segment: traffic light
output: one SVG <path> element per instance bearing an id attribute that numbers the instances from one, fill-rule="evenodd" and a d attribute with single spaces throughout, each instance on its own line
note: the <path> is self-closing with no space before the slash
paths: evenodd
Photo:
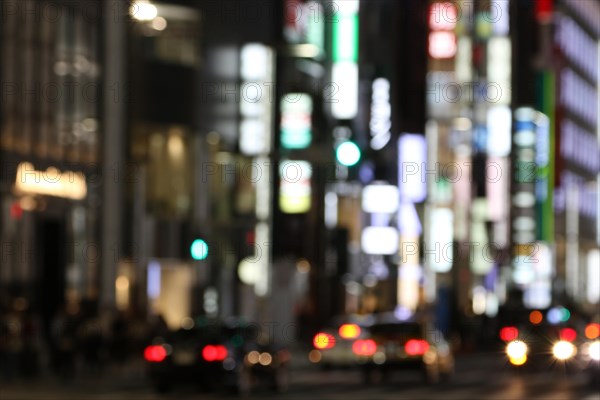
<path id="1" fill-rule="evenodd" d="M 359 161 L 361 157 L 361 151 L 359 147 L 355 143 L 351 141 L 345 141 L 338 146 L 336 150 L 336 158 L 339 163 L 345 166 L 350 167 L 356 165 Z"/>
<path id="2" fill-rule="evenodd" d="M 208 245 L 203 239 L 195 239 L 192 243 L 190 247 L 190 251 L 191 257 L 195 260 L 203 260 L 207 258 L 209 250 Z"/>

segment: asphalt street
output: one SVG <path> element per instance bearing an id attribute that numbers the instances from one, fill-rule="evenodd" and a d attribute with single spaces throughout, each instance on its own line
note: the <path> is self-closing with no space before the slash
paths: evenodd
<path id="1" fill-rule="evenodd" d="M 388 380 L 365 385 L 358 370 L 341 370 L 323 371 L 316 367 L 303 364 L 292 371 L 290 388 L 287 393 L 274 393 L 265 388 L 258 388 L 249 398 L 265 399 L 415 399 L 454 399 L 459 400 L 478 399 L 515 400 L 519 399 L 578 400 L 600 400 L 600 389 L 589 384 L 589 377 L 581 373 L 570 373 L 548 365 L 537 371 L 522 372 L 511 369 L 501 355 L 488 354 L 458 357 L 456 373 L 449 382 L 430 386 L 424 384 L 418 372 L 402 371 L 391 375 Z M 0 400 L 79 400 L 83 399 L 98 400 L 183 400 L 233 398 L 231 394 L 219 391 L 204 393 L 193 387 L 180 386 L 167 394 L 156 394 L 143 375 L 143 368 L 114 371 L 100 378 L 94 377 L 80 378 L 67 383 L 62 383 L 52 379 L 34 382 L 1 383 Z"/>

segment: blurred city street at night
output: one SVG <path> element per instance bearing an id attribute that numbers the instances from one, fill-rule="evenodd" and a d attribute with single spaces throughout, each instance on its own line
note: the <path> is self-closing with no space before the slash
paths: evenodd
<path id="1" fill-rule="evenodd" d="M 600 0 L 0 0 L 0 400 L 273 398 L 278 399 L 600 399 Z"/>

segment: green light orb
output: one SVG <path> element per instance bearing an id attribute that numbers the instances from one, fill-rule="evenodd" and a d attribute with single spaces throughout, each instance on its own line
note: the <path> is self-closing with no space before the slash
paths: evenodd
<path id="1" fill-rule="evenodd" d="M 570 311 L 566 308 L 563 307 L 561 310 L 561 320 L 562 322 L 566 322 L 570 319 L 571 315 Z"/>
<path id="2" fill-rule="evenodd" d="M 193 259 L 196 260 L 203 260 L 207 258 L 208 254 L 208 245 L 204 240 L 200 239 L 195 239 L 197 240 L 194 240 L 190 248 L 190 252 Z"/>
<path id="3" fill-rule="evenodd" d="M 348 141 L 339 145 L 336 151 L 336 157 L 339 163 L 345 166 L 350 167 L 356 165 L 359 161 L 361 157 L 361 152 L 358 146 L 354 142 Z"/>

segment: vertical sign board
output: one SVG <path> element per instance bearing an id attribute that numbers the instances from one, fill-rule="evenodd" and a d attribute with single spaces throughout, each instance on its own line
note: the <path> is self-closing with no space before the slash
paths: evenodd
<path id="1" fill-rule="evenodd" d="M 429 18 L 429 26 L 431 31 L 429 35 L 428 50 L 430 57 L 434 59 L 447 59 L 452 58 L 456 55 L 457 49 L 457 43 L 455 31 L 456 24 L 459 19 L 458 11 L 456 6 L 449 2 L 438 2 L 430 5 Z"/>
<path id="2" fill-rule="evenodd" d="M 285 21 L 284 28 L 284 37 L 288 43 L 309 45 L 314 47 L 314 53 L 317 58 L 321 58 L 325 54 L 324 44 L 325 22 L 326 18 L 323 6 L 316 1 L 292 0 L 285 0 L 284 9 L 284 17 Z"/>
<path id="3" fill-rule="evenodd" d="M 252 268 L 248 268 L 241 264 L 238 268 L 238 272 L 245 276 L 249 270 L 257 278 L 251 282 L 254 286 L 255 295 L 266 296 L 270 290 L 270 267 L 271 255 L 269 243 L 271 243 L 269 223 L 271 212 L 270 162 L 268 156 L 272 147 L 271 130 L 273 113 L 269 90 L 274 78 L 273 66 L 274 58 L 272 49 L 259 43 L 248 43 L 242 47 L 240 56 L 241 60 L 240 73 L 242 81 L 242 92 L 240 98 L 240 124 L 239 147 L 242 154 L 253 157 L 253 164 L 257 165 L 261 173 L 255 184 L 256 200 L 255 204 L 256 224 L 255 228 L 256 250 L 254 257 L 258 262 L 252 264 Z"/>
<path id="4" fill-rule="evenodd" d="M 338 0 L 333 3 L 337 12 L 332 18 L 332 56 L 333 60 L 332 71 L 332 81 L 335 99 L 332 103 L 331 113 L 334 118 L 341 120 L 355 118 L 358 112 L 358 86 L 359 81 L 358 66 L 359 24 L 359 0 Z"/>
<path id="5" fill-rule="evenodd" d="M 396 227 L 388 226 L 390 215 L 397 212 L 399 205 L 399 198 L 398 189 L 396 186 L 384 184 L 375 184 L 364 187 L 362 194 L 362 207 L 363 211 L 371 214 L 371 225 L 364 228 L 361 235 L 361 248 L 365 254 L 376 255 L 392 255 L 397 254 L 399 242 L 398 231 Z"/>
<path id="6" fill-rule="evenodd" d="M 417 134 L 402 134 L 398 142 L 398 183 L 400 195 L 400 205 L 398 213 L 398 223 L 400 235 L 400 264 L 398 272 L 397 293 L 397 299 L 399 310 L 404 310 L 406 318 L 415 311 L 419 302 L 420 281 L 423 276 L 419 252 L 420 238 L 422 231 L 421 223 L 414 205 L 425 201 L 427 188 L 424 177 L 427 158 L 427 149 L 425 136 Z"/>
<path id="7" fill-rule="evenodd" d="M 399 183 L 400 197 L 402 202 L 419 203 L 425 200 L 426 196 L 426 181 L 425 177 L 426 157 L 427 153 L 425 136 L 417 134 L 403 134 L 400 138 L 398 143 L 399 165 Z"/>
<path id="8" fill-rule="evenodd" d="M 239 145 L 241 153 L 248 156 L 256 156 L 269 153 L 271 144 L 271 136 L 272 106 L 270 102 L 269 86 L 273 80 L 273 53 L 269 47 L 256 43 L 250 43 L 243 46 L 240 55 L 241 62 L 240 73 L 242 81 L 240 101 L 240 113 L 241 119 L 239 129 Z"/>
<path id="9" fill-rule="evenodd" d="M 308 162 L 295 160 L 282 160 L 279 171 L 280 183 L 279 206 L 282 212 L 288 214 L 296 214 L 305 213 L 309 211 L 311 207 L 311 200 L 312 192 L 311 188 L 312 168 Z"/>
<path id="10" fill-rule="evenodd" d="M 535 274 L 532 263 L 529 261 L 532 253 L 536 248 L 536 232 L 535 209 L 536 200 L 535 193 L 536 188 L 537 168 L 535 153 L 537 141 L 537 131 L 536 120 L 539 114 L 535 109 L 523 106 L 515 111 L 515 132 L 513 137 L 514 149 L 514 176 L 513 185 L 515 189 L 513 193 L 512 232 L 513 254 L 513 281 L 526 290 L 535 280 Z"/>
<path id="11" fill-rule="evenodd" d="M 536 198 L 536 216 L 537 238 L 540 240 L 553 241 L 553 218 L 554 214 L 552 204 L 552 190 L 553 186 L 552 165 L 552 147 L 550 119 L 540 112 L 537 119 L 536 130 L 536 163 L 537 169 L 535 186 Z"/>
<path id="12" fill-rule="evenodd" d="M 306 93 L 290 93 L 283 97 L 280 104 L 281 114 L 281 147 L 288 149 L 304 149 L 310 146 L 312 139 L 312 122 L 313 102 L 311 97 Z"/>
<path id="13" fill-rule="evenodd" d="M 445 208 L 439 207 L 432 210 L 430 218 L 431 220 L 431 225 L 426 233 L 425 252 L 426 261 L 429 268 L 437 273 L 445 273 L 451 270 L 453 263 L 453 225 L 453 211 L 449 208 Z"/>
<path id="14" fill-rule="evenodd" d="M 372 86 L 371 115 L 369 126 L 371 135 L 370 146 L 372 149 L 377 151 L 382 149 L 391 141 L 392 115 L 392 111 L 390 99 L 390 91 L 391 85 L 388 79 L 384 78 L 378 78 L 373 81 Z"/>
<path id="15" fill-rule="evenodd" d="M 552 279 L 554 275 L 553 258 L 552 252 L 550 247 L 547 243 L 541 242 L 537 242 L 529 261 L 532 265 L 533 270 L 532 272 L 533 280 L 524 293 L 524 304 L 527 308 L 534 309 L 544 309 L 549 307 L 552 302 Z"/>

